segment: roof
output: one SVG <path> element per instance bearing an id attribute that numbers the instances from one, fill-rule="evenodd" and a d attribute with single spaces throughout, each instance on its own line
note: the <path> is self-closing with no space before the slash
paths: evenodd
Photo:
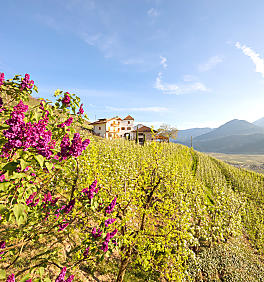
<path id="1" fill-rule="evenodd" d="M 101 120 L 97 121 L 94 122 L 89 124 L 90 125 L 104 124 L 108 121 L 106 120 L 103 121 Z"/>
<path id="2" fill-rule="evenodd" d="M 136 131 L 141 132 L 152 132 L 152 130 L 152 128 L 145 126 L 143 126 L 141 127 L 136 130 L 132 131 L 133 132 L 138 132 Z M 157 130 L 153 130 L 155 133 L 156 131 Z"/>
<path id="3" fill-rule="evenodd" d="M 110 119 L 102 118 L 103 119 L 99 119 L 96 121 L 92 123 L 90 123 L 90 125 L 94 125 L 107 123 L 107 122 L 115 119 L 118 120 L 123 120 L 119 117 L 114 117 Z"/>
<path id="4" fill-rule="evenodd" d="M 129 115 L 122 120 L 134 120 L 134 118 Z"/>

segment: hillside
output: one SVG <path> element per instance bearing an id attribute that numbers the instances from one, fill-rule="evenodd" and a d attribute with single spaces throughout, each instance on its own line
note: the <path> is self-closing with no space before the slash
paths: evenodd
<path id="1" fill-rule="evenodd" d="M 60 124 L 72 118 L 80 119 L 69 112 L 67 119 L 59 114 L 66 110 L 63 102 L 52 109 L 54 117 L 49 104 L 29 108 L 21 102 L 14 102 L 11 118 L 8 112 L 2 110 L 2 117 L 8 121 L 1 129 L 1 151 L 8 150 L 13 154 L 2 155 L 0 165 L 0 210 L 1 214 L 0 239 L 1 258 L 0 265 L 0 280 L 14 274 L 17 281 L 55 281 L 61 271 L 67 271 L 67 277 L 76 281 L 165 281 L 191 281 L 260 281 L 264 279 L 263 255 L 264 251 L 264 175 L 232 167 L 207 155 L 181 145 L 170 143 L 147 142 L 142 146 L 124 139 L 109 140 L 101 138 L 95 138 L 82 129 L 77 135 L 78 126 L 70 125 L 66 128 Z M 24 150 L 21 143 L 9 143 L 9 147 L 4 147 L 8 138 L 18 138 L 11 132 L 15 129 L 20 131 L 23 143 L 31 135 L 29 150 Z M 40 151 L 38 146 L 43 145 L 43 136 L 52 136 L 54 141 L 46 145 L 46 151 Z M 24 118 L 32 119 L 35 123 L 25 124 Z M 49 123 L 50 131 L 46 131 L 44 122 Z M 62 95 L 63 99 L 69 98 L 67 93 Z M 29 126 L 34 126 L 35 130 L 28 131 Z M 20 113 L 20 118 L 16 119 L 17 113 Z M 11 122 L 16 126 L 8 127 Z M 39 138 L 34 139 L 32 133 Z"/>

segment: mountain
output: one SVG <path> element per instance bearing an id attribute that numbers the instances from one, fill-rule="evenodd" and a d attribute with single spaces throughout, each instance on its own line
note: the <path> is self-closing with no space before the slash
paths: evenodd
<path id="1" fill-rule="evenodd" d="M 214 129 L 210 128 L 206 127 L 207 128 L 194 128 L 183 130 L 179 130 L 178 133 L 177 137 L 177 141 L 184 142 L 190 142 L 191 137 L 194 138 L 203 134 L 205 134 L 213 130 Z"/>
<path id="2" fill-rule="evenodd" d="M 264 128 L 249 122 L 242 120 L 235 119 L 226 123 L 215 129 L 213 129 L 206 133 L 197 136 L 193 138 L 192 142 L 194 149 L 205 152 L 231 153 L 238 154 L 264 154 Z M 184 140 L 180 139 L 175 142 L 190 146 L 190 141 L 186 139 Z"/>
<path id="3" fill-rule="evenodd" d="M 264 135 L 264 129 L 260 127 L 248 122 L 244 120 L 241 120 L 235 119 L 230 121 L 208 133 L 199 136 L 195 138 L 197 142 L 198 141 L 202 141 L 215 139 L 233 135 L 247 135 L 259 133 L 263 133 Z"/>
<path id="4" fill-rule="evenodd" d="M 255 125 L 262 127 L 264 127 L 264 117 L 262 118 L 261 118 L 257 120 L 254 122 L 252 123 Z"/>

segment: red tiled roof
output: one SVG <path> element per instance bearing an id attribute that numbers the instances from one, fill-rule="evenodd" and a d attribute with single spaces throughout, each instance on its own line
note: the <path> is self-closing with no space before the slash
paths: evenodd
<path id="1" fill-rule="evenodd" d="M 129 115 L 128 116 L 123 119 L 125 120 L 134 120 L 134 118 Z"/>
<path id="2" fill-rule="evenodd" d="M 143 126 L 139 128 L 138 127 L 138 132 L 150 132 L 153 130 L 151 128 L 146 126 Z M 137 130 L 135 130 L 131 132 L 136 132 Z M 153 131 L 156 132 L 156 130 Z"/>

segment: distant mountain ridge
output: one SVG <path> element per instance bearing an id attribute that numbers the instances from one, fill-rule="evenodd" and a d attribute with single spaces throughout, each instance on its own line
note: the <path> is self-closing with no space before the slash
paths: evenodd
<path id="1" fill-rule="evenodd" d="M 256 124 L 261 124 L 261 119 L 253 123 L 243 120 L 234 119 L 224 124 L 217 128 L 213 129 L 208 128 L 190 129 L 179 131 L 179 138 L 173 142 L 179 143 L 190 146 L 190 140 L 192 135 L 192 142 L 194 149 L 205 152 L 231 153 L 236 154 L 264 154 L 264 125 L 263 123 L 263 127 Z M 264 123 L 264 117 L 262 122 Z"/>
<path id="2" fill-rule="evenodd" d="M 264 117 L 259 119 L 254 122 L 253 123 L 253 124 L 264 128 Z"/>

